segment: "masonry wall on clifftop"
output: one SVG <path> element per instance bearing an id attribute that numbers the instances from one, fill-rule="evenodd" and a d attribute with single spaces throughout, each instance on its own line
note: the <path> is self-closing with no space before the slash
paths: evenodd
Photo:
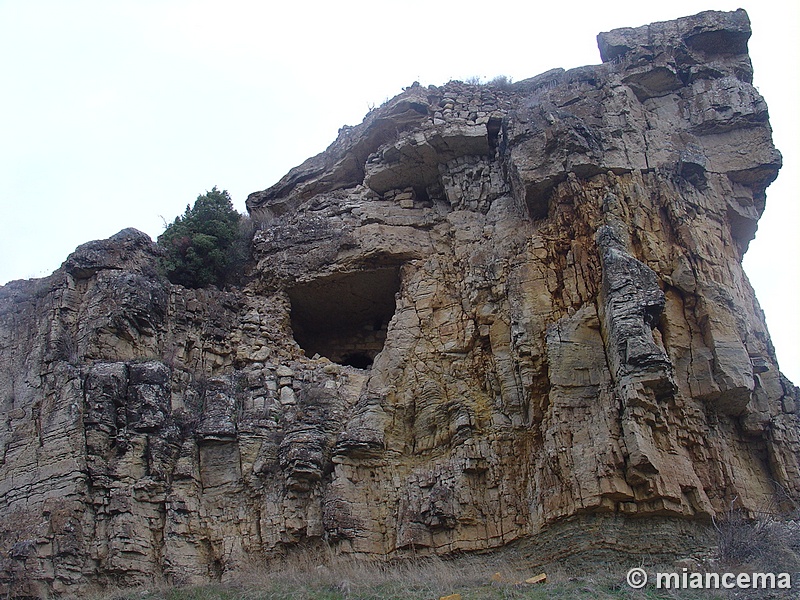
<path id="1" fill-rule="evenodd" d="M 135 229 L 79 247 L 51 277 L 0 287 L 0 504 L 1 518 L 25 524 L 27 591 L 81 591 L 89 582 L 135 584 L 161 577 L 177 583 L 223 580 L 249 559 L 325 543 L 336 552 L 381 556 L 485 550 L 517 542 L 537 560 L 607 548 L 629 554 L 676 555 L 706 544 L 709 519 L 735 506 L 751 513 L 800 501 L 797 389 L 780 374 L 760 308 L 740 264 L 782 160 L 772 143 L 766 103 L 752 85 L 747 14 L 741 11 L 699 15 L 598 36 L 603 64 L 547 73 L 503 88 L 452 82 L 440 87 L 414 85 L 341 133 L 329 149 L 294 169 L 273 187 L 248 197 L 248 210 L 264 224 L 254 237 L 250 282 L 242 288 L 193 290 L 171 285 L 157 273 L 158 247 Z M 18 585 L 8 563 L 5 585 Z"/>

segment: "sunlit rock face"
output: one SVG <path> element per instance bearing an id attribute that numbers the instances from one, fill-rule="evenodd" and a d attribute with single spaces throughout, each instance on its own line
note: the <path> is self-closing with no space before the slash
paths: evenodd
<path id="1" fill-rule="evenodd" d="M 0 510 L 6 524 L 3 543 L 30 542 L 4 563 L 6 587 L 23 568 L 29 593 L 79 591 L 91 582 L 137 585 L 157 577 L 180 583 L 222 579 L 251 558 L 324 542 L 335 552 L 385 556 L 483 550 L 518 543 L 561 555 L 600 548 L 668 555 L 701 543 L 709 519 L 735 506 L 752 512 L 800 501 L 797 389 L 779 373 L 762 314 L 740 264 L 782 160 L 771 140 L 766 104 L 752 84 L 748 16 L 737 10 L 600 34 L 601 65 L 548 73 L 511 85 L 412 86 L 341 133 L 327 151 L 293 170 L 273 188 L 250 195 L 247 208 L 263 225 L 254 237 L 250 284 L 228 291 L 183 289 L 158 277 L 158 247 L 135 229 L 79 247 L 53 276 L 0 288 Z"/>

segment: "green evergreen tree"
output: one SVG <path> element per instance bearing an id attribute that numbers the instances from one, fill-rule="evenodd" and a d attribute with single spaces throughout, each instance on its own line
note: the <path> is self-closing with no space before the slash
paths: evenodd
<path id="1" fill-rule="evenodd" d="M 220 288 L 236 279 L 236 270 L 241 268 L 244 257 L 240 257 L 242 245 L 239 241 L 241 216 L 233 207 L 229 193 L 214 186 L 212 190 L 198 197 L 193 207 L 187 205 L 185 213 L 174 220 L 158 238 L 157 242 L 165 251 L 162 266 L 170 282 L 192 288 L 199 288 L 212 284 Z"/>

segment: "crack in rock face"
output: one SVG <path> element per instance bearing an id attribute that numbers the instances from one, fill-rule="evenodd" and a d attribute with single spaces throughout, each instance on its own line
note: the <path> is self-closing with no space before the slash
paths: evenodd
<path id="1" fill-rule="evenodd" d="M 109 239 L 81 245 L 52 276 L 0 287 L 0 551 L 0 594 L 31 597 L 87 591 L 91 585 L 149 585 L 155 579 L 179 584 L 224 580 L 253 560 L 323 546 L 334 553 L 386 558 L 484 551 L 514 544 L 533 564 L 568 556 L 648 555 L 668 561 L 714 544 L 713 519 L 734 508 L 746 514 L 791 510 L 800 500 L 798 389 L 780 374 L 763 316 L 740 265 L 782 161 L 773 145 L 766 104 L 752 84 L 747 14 L 707 12 L 674 21 L 602 33 L 598 38 L 603 64 L 547 73 L 509 85 L 411 85 L 270 188 L 249 196 L 247 208 L 258 222 L 246 284 L 234 289 L 188 289 L 167 283 L 156 269 L 161 252 L 145 234 L 127 229 Z"/>

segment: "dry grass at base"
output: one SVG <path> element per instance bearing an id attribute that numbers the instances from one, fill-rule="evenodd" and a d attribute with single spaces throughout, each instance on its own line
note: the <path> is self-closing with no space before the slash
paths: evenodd
<path id="1" fill-rule="evenodd" d="M 722 564 L 737 565 L 750 565 L 763 568 L 784 565 L 788 568 L 800 569 L 800 521 L 778 518 L 771 514 L 764 514 L 757 520 L 748 519 L 741 512 L 731 511 L 721 521 L 715 521 L 714 525 L 718 532 L 718 559 Z"/>
<path id="2" fill-rule="evenodd" d="M 120 593 L 97 596 L 95 600 L 388 600 L 398 599 L 419 600 L 435 600 L 451 594 L 460 594 L 462 600 L 543 600 L 547 599 L 654 600 L 689 598 L 704 600 L 736 598 L 740 599 L 797 598 L 797 592 L 755 590 L 749 593 L 737 590 L 657 590 L 651 585 L 642 590 L 632 590 L 625 581 L 626 569 L 610 569 L 599 567 L 591 572 L 578 573 L 561 571 L 556 567 L 547 570 L 547 583 L 531 585 L 517 583 L 540 572 L 526 568 L 506 552 L 492 555 L 468 556 L 447 560 L 436 558 L 414 559 L 389 563 L 349 558 L 336 560 L 323 567 L 311 556 L 294 556 L 279 567 L 259 568 L 253 565 L 225 584 L 174 588 L 129 590 Z M 648 571 L 681 571 L 676 565 L 645 565 Z M 494 573 L 500 573 L 500 582 L 492 581 Z"/>
<path id="3" fill-rule="evenodd" d="M 512 546 L 491 553 L 465 555 L 453 558 L 417 557 L 393 561 L 381 561 L 349 556 L 335 556 L 326 548 L 294 550 L 283 559 L 260 563 L 254 562 L 227 576 L 223 584 L 175 587 L 155 587 L 97 594 L 86 600 L 433 600 L 458 593 L 462 600 L 562 600 L 661 600 L 686 598 L 704 600 L 724 599 L 749 600 L 800 598 L 800 521 L 765 515 L 756 520 L 749 520 L 731 510 L 723 519 L 714 522 L 718 544 L 716 551 L 707 547 L 708 553 L 666 564 L 658 563 L 646 556 L 635 558 L 624 554 L 595 553 L 576 563 L 568 561 L 532 568 L 531 558 Z M 685 568 L 689 573 L 790 572 L 794 590 L 720 590 L 656 589 L 652 579 L 656 572 L 681 574 Z M 651 577 L 650 583 L 643 590 L 634 590 L 627 585 L 626 574 L 631 567 L 643 567 Z M 547 583 L 528 585 L 519 583 L 544 571 L 547 575 Z"/>

